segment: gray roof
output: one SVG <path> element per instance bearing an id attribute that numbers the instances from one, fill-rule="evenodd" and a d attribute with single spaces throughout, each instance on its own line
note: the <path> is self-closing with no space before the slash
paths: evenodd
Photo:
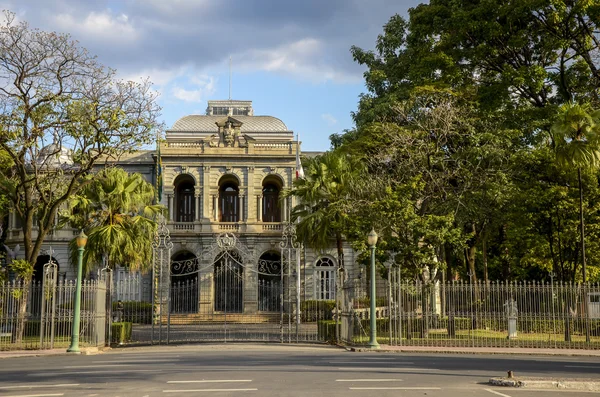
<path id="1" fill-rule="evenodd" d="M 181 132 L 200 132 L 217 133 L 218 129 L 215 123 L 220 120 L 227 118 L 227 116 L 220 115 L 216 116 L 198 115 L 190 115 L 181 118 L 174 123 L 173 127 L 168 131 Z M 285 132 L 289 131 L 284 123 L 280 119 L 270 116 L 230 116 L 242 123 L 241 130 L 242 133 L 260 132 Z"/>

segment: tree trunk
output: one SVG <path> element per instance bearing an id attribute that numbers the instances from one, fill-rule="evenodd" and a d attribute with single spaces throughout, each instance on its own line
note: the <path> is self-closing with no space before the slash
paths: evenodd
<path id="1" fill-rule="evenodd" d="M 488 271 L 487 249 L 486 241 L 486 237 L 484 237 L 482 243 L 483 264 L 484 266 L 484 280 L 486 284 L 489 282 Z"/>
<path id="2" fill-rule="evenodd" d="M 19 303 L 18 318 L 15 332 L 14 336 L 15 340 L 14 341 L 18 344 L 22 342 L 24 334 L 25 323 L 26 319 L 27 307 L 32 280 L 30 276 L 29 278 L 22 281 L 22 292 L 21 299 Z"/>
<path id="3" fill-rule="evenodd" d="M 578 168 L 578 174 L 580 206 L 580 230 L 582 266 L 582 274 L 583 282 L 586 283 L 586 265 L 585 242 L 585 230 L 583 208 L 583 194 L 581 174 L 581 168 Z"/>

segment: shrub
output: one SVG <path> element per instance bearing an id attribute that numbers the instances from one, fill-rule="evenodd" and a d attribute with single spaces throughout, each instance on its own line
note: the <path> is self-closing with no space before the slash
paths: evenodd
<path id="1" fill-rule="evenodd" d="M 113 343 L 122 344 L 126 342 L 131 340 L 132 328 L 132 322 L 117 322 L 116 323 L 112 323 L 111 328 L 111 336 L 112 334 L 111 341 Z"/>
<path id="2" fill-rule="evenodd" d="M 333 320 L 333 313 L 335 309 L 335 300 L 308 300 L 301 302 L 301 321 L 306 322 L 312 322 L 322 320 Z"/>
<path id="3" fill-rule="evenodd" d="M 149 302 L 129 301 L 120 301 L 121 309 L 119 309 L 119 302 L 112 301 L 112 316 L 119 321 L 143 324 L 151 324 L 152 322 L 153 305 Z"/>
<path id="4" fill-rule="evenodd" d="M 323 340 L 326 341 L 331 342 L 336 340 L 336 321 L 332 320 L 321 320 L 317 322 L 318 336 L 319 340 Z"/>

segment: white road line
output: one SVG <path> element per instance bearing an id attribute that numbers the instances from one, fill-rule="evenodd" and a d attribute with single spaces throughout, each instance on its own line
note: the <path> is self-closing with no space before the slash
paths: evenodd
<path id="1" fill-rule="evenodd" d="M 401 379 L 336 379 L 336 382 L 399 382 L 404 381 Z"/>
<path id="2" fill-rule="evenodd" d="M 348 389 L 353 390 L 441 390 L 441 388 L 437 387 L 351 387 Z"/>
<path id="3" fill-rule="evenodd" d="M 351 363 L 358 364 L 372 364 L 378 362 L 374 360 L 372 361 L 364 361 L 348 360 L 346 361 L 328 361 L 328 363 L 333 364 L 353 364 Z M 415 363 L 413 362 L 394 362 L 393 364 L 396 365 L 411 365 Z M 387 364 L 392 364 L 389 360 L 382 360 L 379 362 Z"/>
<path id="4" fill-rule="evenodd" d="M 185 383 L 231 383 L 248 382 L 252 382 L 252 380 L 186 380 L 184 381 L 168 381 L 166 382 L 170 384 Z"/>
<path id="5" fill-rule="evenodd" d="M 489 389 L 483 389 L 491 393 L 504 397 L 511 397 L 511 396 Z"/>
<path id="6" fill-rule="evenodd" d="M 169 359 L 165 360 L 158 358 L 156 359 L 133 359 L 117 360 L 121 363 L 136 363 L 153 362 L 151 363 L 159 362 L 163 363 L 164 362 L 179 362 L 179 360 L 175 360 Z M 92 363 L 99 364 L 106 364 L 113 363 L 116 361 L 114 360 L 110 361 L 92 361 Z"/>
<path id="7" fill-rule="evenodd" d="M 439 371 L 439 369 L 423 368 L 414 368 L 410 367 L 404 368 L 383 368 L 361 367 L 339 367 L 336 369 L 340 370 L 353 371 Z"/>
<path id="8" fill-rule="evenodd" d="M 163 390 L 163 393 L 177 393 L 196 392 L 225 392 L 246 391 L 258 391 L 258 389 L 256 388 L 249 388 L 245 389 L 202 389 L 180 390 Z"/>
<path id="9" fill-rule="evenodd" d="M 565 365 L 566 368 L 583 368 L 596 369 L 600 368 L 600 366 L 596 366 L 578 365 Z"/>
<path id="10" fill-rule="evenodd" d="M 115 373 L 122 373 L 122 370 L 102 370 L 98 371 L 81 371 L 59 372 L 55 372 L 51 373 L 47 372 L 43 373 L 35 373 L 27 374 L 27 376 L 45 377 L 52 376 L 68 375 L 79 374 L 97 374 L 108 373 L 106 374 Z M 149 370 L 127 370 L 127 373 L 142 372 L 162 372 L 164 371 L 159 369 L 155 370 Z"/>
<path id="11" fill-rule="evenodd" d="M 8 386 L 1 386 L 0 389 L 6 390 L 9 389 L 30 388 L 44 388 L 49 387 L 47 388 L 56 387 L 72 387 L 81 385 L 79 384 L 53 384 L 51 385 L 28 385 Z"/>
<path id="12" fill-rule="evenodd" d="M 58 396 L 62 396 L 65 394 L 63 393 L 58 393 L 56 394 L 40 394 L 24 395 L 6 396 L 3 397 L 45 397 Z"/>
<path id="13" fill-rule="evenodd" d="M 78 368 L 82 369 L 89 368 L 94 368 L 113 367 L 120 367 L 131 366 L 135 366 L 135 364 L 110 364 L 106 365 L 90 365 L 70 366 L 65 366 L 61 368 L 66 369 L 71 369 Z"/>

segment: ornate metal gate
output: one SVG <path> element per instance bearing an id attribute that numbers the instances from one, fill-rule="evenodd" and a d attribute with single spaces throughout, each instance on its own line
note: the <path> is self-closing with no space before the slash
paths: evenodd
<path id="1" fill-rule="evenodd" d="M 236 235 L 229 233 L 219 234 L 212 245 L 205 248 L 194 257 L 170 261 L 172 245 L 165 223 L 161 221 L 154 251 L 154 285 L 153 304 L 154 312 L 151 336 L 152 343 L 194 342 L 201 341 L 266 341 L 289 342 L 317 339 L 317 323 L 300 324 L 300 280 L 298 247 L 287 228 L 278 251 L 272 251 L 257 258 L 256 253 L 240 242 Z"/>

